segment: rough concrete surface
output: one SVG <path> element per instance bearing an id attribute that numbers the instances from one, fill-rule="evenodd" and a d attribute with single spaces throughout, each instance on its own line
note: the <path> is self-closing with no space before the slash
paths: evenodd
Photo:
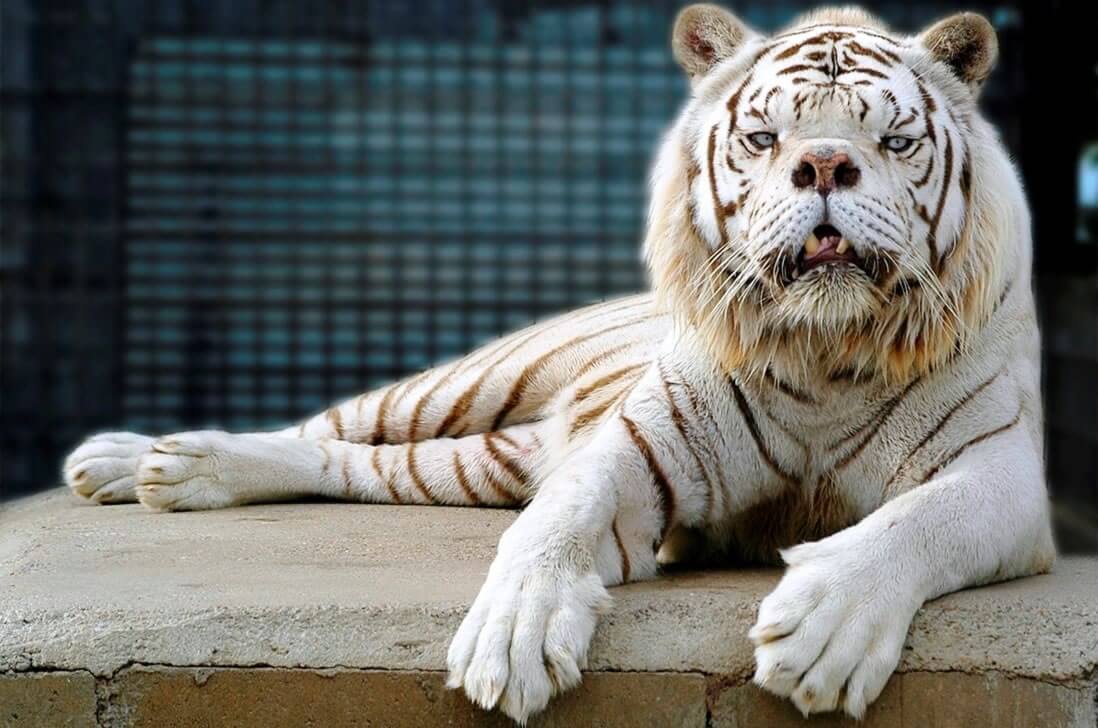
<path id="1" fill-rule="evenodd" d="M 56 679 L 56 702 L 85 700 L 94 681 L 94 719 L 108 725 L 153 725 L 148 716 L 217 711 L 231 724 L 252 724 L 242 695 L 266 696 L 259 704 L 281 716 L 261 724 L 300 725 L 317 695 L 336 712 L 316 725 L 398 725 L 369 718 L 385 705 L 401 703 L 407 726 L 427 724 L 411 717 L 437 711 L 448 725 L 475 725 L 486 718 L 441 685 L 446 646 L 486 574 L 498 537 L 516 515 L 508 511 L 315 503 L 259 506 L 202 513 L 155 514 L 138 505 L 103 507 L 80 502 L 61 490 L 0 506 L 0 707 L 0 725 L 21 725 L 5 715 L 9 704 L 37 690 L 27 679 Z M 899 671 L 865 725 L 962 725 L 927 713 L 961 696 L 981 717 L 1004 711 L 1002 725 L 1030 725 L 1027 715 L 1046 716 L 1048 725 L 1095 725 L 1095 675 L 1098 662 L 1098 559 L 1066 558 L 1053 574 L 961 592 L 927 604 L 916 617 Z M 666 725 L 766 725 L 801 724 L 788 704 L 771 699 L 746 682 L 754 667 L 747 637 L 758 603 L 780 577 L 777 570 L 731 570 L 718 572 L 689 572 L 612 590 L 616 605 L 597 630 L 585 691 L 558 702 L 543 725 L 632 724 L 643 714 Z M 619 706 L 598 720 L 592 708 L 601 703 Z M 771 716 L 764 724 L 743 716 Z"/>

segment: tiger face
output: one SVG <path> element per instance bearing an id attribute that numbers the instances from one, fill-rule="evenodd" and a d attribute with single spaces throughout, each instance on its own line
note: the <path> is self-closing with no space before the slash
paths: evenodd
<path id="1" fill-rule="evenodd" d="M 841 325 L 872 313 L 899 270 L 914 282 L 930 277 L 960 231 L 965 180 L 963 138 L 946 106 L 903 62 L 899 43 L 861 28 L 822 26 L 785 34 L 756 54 L 754 67 L 722 94 L 722 101 L 706 109 L 703 168 L 706 184 L 693 191 L 699 226 L 715 251 L 726 245 L 736 272 L 758 284 L 778 308 L 793 314 L 810 304 L 814 323 Z"/>
<path id="2" fill-rule="evenodd" d="M 685 160 L 682 224 L 690 226 L 691 243 L 702 248 L 691 262 L 683 252 L 662 251 L 660 223 L 671 226 L 673 214 L 653 209 L 647 250 L 658 288 L 670 266 L 697 298 L 694 323 L 728 328 L 734 351 L 752 348 L 768 361 L 793 339 L 815 336 L 826 348 L 852 352 L 835 366 L 870 367 L 857 342 L 871 338 L 878 347 L 929 347 L 921 322 L 959 315 L 947 281 L 946 264 L 961 243 L 971 218 L 975 97 L 996 56 L 994 32 L 982 17 L 967 14 L 943 21 L 917 38 L 893 37 L 870 15 L 847 9 L 817 13 L 771 39 L 755 36 L 729 13 L 713 6 L 694 6 L 681 13 L 673 40 L 675 54 L 694 82 L 694 95 L 670 136 L 680 146 L 678 160 Z M 661 174 L 674 174 L 675 152 L 665 152 L 656 168 L 654 205 L 673 201 L 660 194 Z M 887 330 L 907 340 L 882 342 L 877 334 Z"/>

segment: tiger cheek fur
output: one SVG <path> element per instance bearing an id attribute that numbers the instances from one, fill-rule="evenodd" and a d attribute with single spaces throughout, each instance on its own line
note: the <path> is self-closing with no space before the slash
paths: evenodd
<path id="1" fill-rule="evenodd" d="M 64 478 L 76 494 L 102 503 L 138 501 L 158 511 L 197 510 L 310 496 L 374 503 L 526 507 L 500 541 L 497 557 L 448 651 L 449 682 L 484 708 L 499 708 L 521 723 L 579 681 L 599 616 L 611 607 L 607 586 L 656 577 L 660 562 L 681 553 L 746 561 L 785 562 L 788 568 L 751 629 L 760 687 L 789 698 L 806 714 L 839 708 L 861 717 L 897 664 L 911 617 L 924 601 L 963 587 L 1047 570 L 1054 560 L 1043 475 L 1038 340 L 1030 281 L 1029 218 L 1021 185 L 995 133 L 977 111 L 976 96 L 998 53 L 993 30 L 979 15 L 953 15 L 914 37 L 896 36 L 868 14 L 850 8 L 815 12 L 774 37 L 761 37 L 721 8 L 702 4 L 682 11 L 673 32 L 672 49 L 694 90 L 657 154 L 645 246 L 654 293 L 598 304 L 519 331 L 457 360 L 355 398 L 282 431 L 265 433 L 185 432 L 158 438 L 113 432 L 88 439 L 65 461 Z"/>

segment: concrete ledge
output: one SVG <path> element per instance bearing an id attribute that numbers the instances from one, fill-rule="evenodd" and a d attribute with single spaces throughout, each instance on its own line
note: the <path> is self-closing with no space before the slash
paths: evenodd
<path id="1" fill-rule="evenodd" d="M 478 712 L 459 695 L 442 687 L 445 647 L 486 573 L 496 540 L 515 514 L 504 511 L 321 504 L 264 506 L 205 513 L 153 514 L 138 506 L 95 507 L 57 491 L 0 506 L 0 725 L 267 725 L 507 725 L 505 720 Z M 917 617 L 899 670 L 863 725 L 989 725 L 1098 726 L 1098 559 L 1067 558 L 1049 575 L 954 594 L 927 605 Z M 597 633 L 582 690 L 557 701 L 535 725 L 805 725 L 799 713 L 748 684 L 754 663 L 746 636 L 759 601 L 777 582 L 777 570 L 682 573 L 656 582 L 613 589 L 616 605 Z M 826 715 L 808 723 L 840 726 L 846 721 Z"/>

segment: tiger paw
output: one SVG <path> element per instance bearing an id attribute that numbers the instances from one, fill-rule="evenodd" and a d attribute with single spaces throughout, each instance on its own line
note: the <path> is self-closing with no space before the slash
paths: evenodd
<path id="1" fill-rule="evenodd" d="M 141 457 L 138 464 L 136 493 L 139 501 L 150 508 L 161 511 L 214 509 L 236 505 L 240 501 L 234 495 L 234 482 L 245 478 L 248 465 L 246 453 L 241 451 L 239 440 L 244 436 L 217 431 L 192 431 L 165 436 L 153 442 L 150 451 Z"/>
<path id="2" fill-rule="evenodd" d="M 552 697 L 578 684 L 599 615 L 609 607 L 610 598 L 600 578 L 594 573 L 569 575 L 558 565 L 531 566 L 515 562 L 506 567 L 495 566 L 452 642 L 448 654 L 449 688 L 463 687 L 469 698 L 484 709 L 498 708 L 523 725 L 532 714 L 544 709 Z"/>
<path id="3" fill-rule="evenodd" d="M 94 436 L 85 441 L 68 456 L 63 467 L 63 476 L 66 484 L 77 495 L 100 504 L 132 503 L 138 501 L 135 490 L 137 483 L 136 474 L 139 458 L 150 450 L 154 438 L 129 432 L 111 432 Z"/>
<path id="4" fill-rule="evenodd" d="M 748 635 L 755 644 L 756 671 L 753 682 L 768 691 L 791 700 L 804 715 L 841 709 L 856 719 L 863 718 L 867 705 L 877 698 L 898 663 L 910 622 L 920 602 L 901 574 L 891 573 L 888 567 L 873 571 L 860 562 L 866 549 L 831 550 L 827 539 L 820 542 L 804 544 L 782 552 L 790 567 L 777 587 L 760 605 L 757 623 Z"/>

